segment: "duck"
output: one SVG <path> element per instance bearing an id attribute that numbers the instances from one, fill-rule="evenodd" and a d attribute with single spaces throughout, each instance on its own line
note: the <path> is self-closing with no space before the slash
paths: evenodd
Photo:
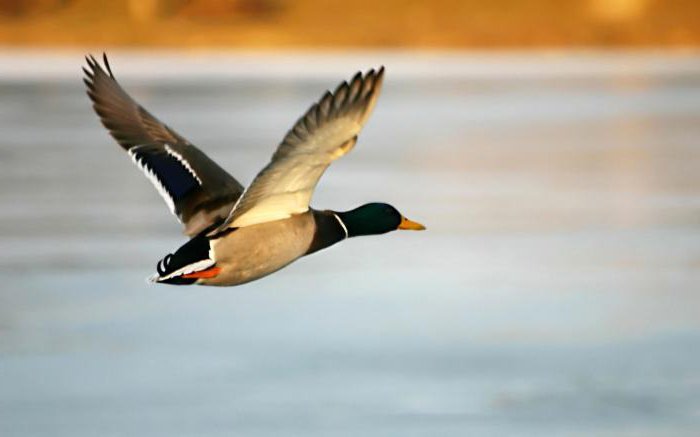
<path id="1" fill-rule="evenodd" d="M 313 192 L 319 180 L 331 163 L 354 149 L 359 134 L 375 106 L 382 87 L 384 67 L 356 73 L 351 79 L 341 83 L 332 91 L 326 91 L 287 132 L 268 163 L 246 187 L 189 141 L 158 119 L 133 99 L 115 79 L 107 55 L 103 53 L 102 64 L 91 55 L 86 56 L 87 66 L 83 67 L 86 90 L 92 106 L 105 128 L 156 188 L 171 212 L 180 222 L 189 241 L 157 262 L 156 273 L 148 280 L 153 283 L 180 285 L 233 286 L 257 280 L 277 271 L 297 260 L 350 238 L 383 234 L 397 230 L 425 230 L 424 225 L 406 218 L 392 205 L 381 202 L 370 202 L 348 211 L 314 209 L 310 205 Z"/>

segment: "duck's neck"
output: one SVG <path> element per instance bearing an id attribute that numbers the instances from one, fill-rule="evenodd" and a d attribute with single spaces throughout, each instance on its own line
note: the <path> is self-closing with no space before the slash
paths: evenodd
<path id="1" fill-rule="evenodd" d="M 366 235 L 372 235 L 375 233 L 366 227 L 366 218 L 358 214 L 356 210 L 352 210 L 345 212 L 341 212 L 331 211 L 335 216 L 342 227 L 347 238 Z"/>
<path id="2" fill-rule="evenodd" d="M 345 229 L 347 237 L 365 236 L 372 235 L 380 235 L 396 229 L 400 220 L 400 216 L 396 217 L 379 213 L 377 209 L 377 204 L 368 204 L 346 212 L 333 212 Z"/>
<path id="3" fill-rule="evenodd" d="M 315 223 L 315 232 L 310 246 L 306 253 L 309 254 L 330 246 L 351 236 L 346 224 L 339 218 L 339 213 L 332 211 L 318 211 L 314 210 L 313 215 Z"/>
<path id="4" fill-rule="evenodd" d="M 339 212 L 330 210 L 322 211 L 313 210 L 313 215 L 315 223 L 315 233 L 307 254 L 312 253 L 332 245 L 347 238 L 359 236 L 383 234 L 392 230 L 396 227 L 393 223 L 385 223 L 375 220 L 371 214 L 371 210 L 365 207 L 361 207 L 345 212 Z"/>

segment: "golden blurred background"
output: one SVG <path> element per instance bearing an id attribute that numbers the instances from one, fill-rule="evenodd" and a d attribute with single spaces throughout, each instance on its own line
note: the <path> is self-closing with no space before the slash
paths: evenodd
<path id="1" fill-rule="evenodd" d="M 696 47 L 700 42 L 700 3 L 696 0 L 442 0 L 422 1 L 386 0 L 323 1 L 301 0 L 0 0 L 0 44 L 7 46 L 86 46 L 232 47 L 243 48 L 317 47 L 466 48 L 572 47 Z"/>

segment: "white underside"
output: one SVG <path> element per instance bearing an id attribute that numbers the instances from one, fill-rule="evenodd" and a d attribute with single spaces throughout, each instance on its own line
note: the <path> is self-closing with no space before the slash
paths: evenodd
<path id="1" fill-rule="evenodd" d="M 190 264 L 179 269 L 167 275 L 162 277 L 157 273 L 148 278 L 148 282 L 154 283 L 156 282 L 160 282 L 184 275 L 190 274 L 196 272 L 205 270 L 211 267 L 215 264 L 215 260 L 207 259 Z"/>

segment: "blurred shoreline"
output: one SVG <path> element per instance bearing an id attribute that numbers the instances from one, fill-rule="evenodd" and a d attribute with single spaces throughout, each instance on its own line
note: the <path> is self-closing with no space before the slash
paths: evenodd
<path id="1" fill-rule="evenodd" d="M 222 49 L 160 49 L 156 50 L 113 48 L 21 48 L 0 46 L 0 81 L 69 80 L 80 75 L 79 68 L 84 62 L 83 57 L 89 53 L 101 58 L 103 51 L 108 54 L 114 65 L 116 74 L 121 77 L 134 79 L 158 77 L 159 81 L 250 78 L 280 78 L 312 75 L 317 78 L 335 78 L 346 75 L 351 71 L 385 65 L 393 79 L 513 79 L 570 78 L 603 76 L 607 77 L 647 75 L 698 76 L 700 72 L 700 49 L 592 49 L 558 50 L 532 49 L 487 51 L 475 50 L 333 50 L 273 50 L 265 51 Z"/>

